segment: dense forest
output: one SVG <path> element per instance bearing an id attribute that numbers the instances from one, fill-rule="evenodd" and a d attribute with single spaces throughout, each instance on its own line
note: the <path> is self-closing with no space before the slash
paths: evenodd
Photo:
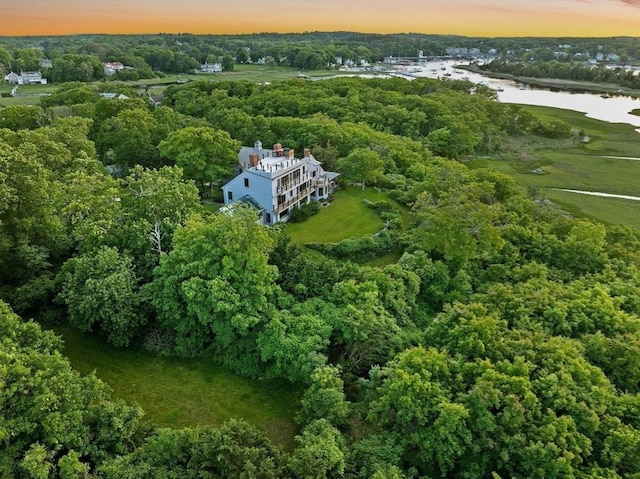
<path id="1" fill-rule="evenodd" d="M 0 111 L 0 408 L 0 476 L 20 478 L 421 478 L 640 477 L 640 231 L 629 227 L 604 225 L 572 216 L 509 177 L 484 168 L 469 169 L 461 159 L 470 154 L 497 155 L 507 138 L 526 135 L 581 141 L 566 122 L 540 120 L 517 106 L 497 103 L 491 89 L 455 81 L 345 78 L 316 82 L 300 80 L 264 85 L 242 82 L 193 83 L 168 87 L 160 107 L 134 97 L 122 100 L 100 98 L 99 87 L 80 83 L 64 84 L 35 107 L 13 106 Z M 29 318 L 45 323 L 60 322 L 100 336 L 117 347 L 145 348 L 159 355 L 202 358 L 251 378 L 282 378 L 305 387 L 296 418 L 300 428 L 294 451 L 285 452 L 244 421 L 232 421 L 219 428 L 157 428 L 145 422 L 140 408 L 109 397 L 108 388 L 93 375 L 79 376 L 62 353 L 62 341 Z M 309 147 L 327 170 L 342 171 L 342 180 L 376 185 L 389 199 L 370 205 L 387 225 L 384 233 L 330 244 L 295 245 L 284 227 L 262 227 L 248 208 L 230 216 L 211 212 L 202 206 L 233 173 L 239 147 L 258 139 L 266 145 L 278 142 L 300 151 Z M 371 260 L 397 250 L 400 259 L 385 266 L 370 266 Z"/>

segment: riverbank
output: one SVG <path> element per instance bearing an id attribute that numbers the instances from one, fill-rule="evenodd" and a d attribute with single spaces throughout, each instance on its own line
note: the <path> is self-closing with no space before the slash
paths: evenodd
<path id="1" fill-rule="evenodd" d="M 579 137 L 569 140 L 564 139 L 556 140 L 527 136 L 509 139 L 502 152 L 488 158 L 470 158 L 468 163 L 471 168 L 486 167 L 512 176 L 518 183 L 558 205 L 573 215 L 586 217 L 608 224 L 623 224 L 640 228 L 640 217 L 636 198 L 640 197 L 640 160 L 640 136 L 631 125 L 620 123 L 610 123 L 589 118 L 579 112 L 548 107 L 523 106 L 524 109 L 545 120 L 558 120 L 568 123 L 575 132 L 581 131 L 590 138 L 588 142 L 581 141 Z"/>
<path id="2" fill-rule="evenodd" d="M 490 78 L 498 79 L 509 80 L 539 88 L 547 88 L 553 90 L 564 90 L 574 92 L 593 93 L 611 95 L 620 95 L 629 96 L 635 98 L 640 98 L 640 90 L 631 89 L 617 84 L 598 83 L 582 81 L 545 78 L 523 77 L 497 72 L 482 70 L 472 65 L 458 65 L 457 68 L 483 75 Z"/>

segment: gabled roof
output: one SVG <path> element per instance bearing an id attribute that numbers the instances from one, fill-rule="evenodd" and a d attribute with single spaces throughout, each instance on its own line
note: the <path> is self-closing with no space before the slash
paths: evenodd
<path id="1" fill-rule="evenodd" d="M 121 93 L 109 92 L 100 93 L 100 97 L 107 99 L 119 99 L 124 100 L 129 99 L 129 97 Z"/>

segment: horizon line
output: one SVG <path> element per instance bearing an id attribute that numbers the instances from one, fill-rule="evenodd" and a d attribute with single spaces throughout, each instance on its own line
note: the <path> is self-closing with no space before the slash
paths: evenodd
<path id="1" fill-rule="evenodd" d="M 263 35 L 299 35 L 323 33 L 325 34 L 346 33 L 387 36 L 400 35 L 416 35 L 446 37 L 457 37 L 473 39 L 526 38 L 575 38 L 580 39 L 597 38 L 601 39 L 610 38 L 636 38 L 640 39 L 640 36 L 628 35 L 604 35 L 582 36 L 561 36 L 539 35 L 517 35 L 475 36 L 453 33 L 431 33 L 404 31 L 405 32 L 387 32 L 344 30 L 306 30 L 304 31 L 286 31 L 288 32 L 274 31 L 248 32 L 242 33 L 204 33 L 182 32 L 151 32 L 119 33 L 97 32 L 55 33 L 20 34 L 14 35 L 0 33 L 0 38 L 56 37 L 85 36 L 93 35 L 100 36 L 134 36 L 155 35 L 176 36 L 180 35 L 203 36 L 240 36 Z"/>

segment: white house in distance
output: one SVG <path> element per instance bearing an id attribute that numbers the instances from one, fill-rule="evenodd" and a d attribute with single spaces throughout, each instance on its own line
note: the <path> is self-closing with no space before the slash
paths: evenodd
<path id="1" fill-rule="evenodd" d="M 103 63 L 104 73 L 105 75 L 110 76 L 115 74 L 119 71 L 120 71 L 126 68 L 125 67 L 122 63 L 118 62 L 105 62 Z"/>
<path id="2" fill-rule="evenodd" d="M 20 75 L 13 72 L 11 72 L 5 76 L 5 80 L 11 84 L 23 85 L 36 84 L 47 84 L 47 79 L 43 78 L 40 71 L 21 71 Z"/>
<path id="3" fill-rule="evenodd" d="M 201 65 L 201 69 L 200 70 L 196 70 L 196 73 L 215 73 L 222 72 L 223 70 L 222 65 L 219 63 L 211 63 L 205 62 L 205 63 Z"/>
<path id="4" fill-rule="evenodd" d="M 99 94 L 100 97 L 106 99 L 126 100 L 130 98 L 124 94 L 120 93 L 112 92 L 104 92 Z"/>
<path id="5" fill-rule="evenodd" d="M 256 141 L 253 147 L 242 147 L 238 155 L 240 172 L 237 176 L 222 187 L 225 206 L 222 211 L 229 211 L 236 202 L 246 203 L 258 210 L 263 224 L 271 225 L 288 220 L 291 210 L 315 200 L 327 199 L 335 187 L 335 180 L 339 174 L 325 171 L 320 164 L 312 155 L 309 149 L 305 149 L 303 158 L 296 158 L 293 149 L 284 148 L 278 143 L 271 149 L 263 149 L 261 141 Z"/>

